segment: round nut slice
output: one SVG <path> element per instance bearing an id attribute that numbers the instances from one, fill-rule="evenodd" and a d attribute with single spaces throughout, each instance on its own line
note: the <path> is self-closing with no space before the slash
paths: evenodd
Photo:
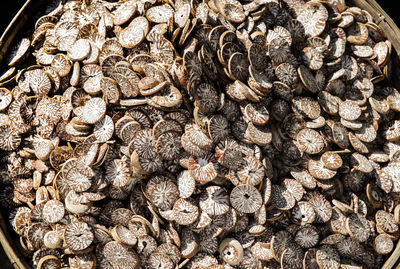
<path id="1" fill-rule="evenodd" d="M 219 186 L 210 186 L 206 188 L 206 189 L 200 197 L 200 201 L 199 203 L 200 209 L 207 213 L 208 215 L 212 216 L 216 216 L 226 214 L 230 208 L 229 203 L 229 198 L 226 190 L 223 188 Z"/>
<path id="2" fill-rule="evenodd" d="M 305 191 L 302 185 L 297 181 L 295 179 L 285 178 L 283 183 L 286 188 L 293 196 L 296 200 L 296 201 L 300 201 L 302 198 Z"/>
<path id="3" fill-rule="evenodd" d="M 131 0 L 132 1 L 127 1 L 120 5 L 113 13 L 113 24 L 116 25 L 121 25 L 129 21 L 135 13 L 136 12 L 137 4 L 136 2 Z"/>
<path id="4" fill-rule="evenodd" d="M 292 236 L 289 232 L 283 230 L 278 232 L 274 235 L 272 237 L 271 241 L 270 246 L 272 253 L 273 256 L 276 261 L 280 261 L 283 253 L 288 246 L 295 243 Z"/>
<path id="5" fill-rule="evenodd" d="M 271 196 L 271 204 L 277 208 L 281 210 L 288 210 L 294 207 L 296 203 L 296 200 L 290 191 L 288 191 L 286 187 L 281 186 L 277 185 L 272 185 Z"/>
<path id="6" fill-rule="evenodd" d="M 316 217 L 315 222 L 318 223 L 325 223 L 329 221 L 331 219 L 332 215 L 332 207 L 329 201 L 322 195 L 317 193 L 313 193 L 308 201 L 313 207 L 316 214 Z"/>
<path id="7" fill-rule="evenodd" d="M 349 100 L 347 100 L 339 104 L 339 113 L 340 117 L 346 120 L 351 121 L 357 120 L 361 115 L 361 110 L 359 106 L 358 106 L 356 102 Z"/>
<path id="8" fill-rule="evenodd" d="M 302 264 L 303 264 L 303 268 L 310 268 L 315 269 L 319 268 L 319 267 L 316 260 L 316 253 L 317 249 L 313 248 L 310 248 L 305 252 Z"/>
<path id="9" fill-rule="evenodd" d="M 315 246 L 318 244 L 320 237 L 318 230 L 313 226 L 309 225 L 311 226 L 305 226 L 301 228 L 296 232 L 294 240 L 303 248 L 307 249 Z"/>
<path id="10" fill-rule="evenodd" d="M 3 111 L 8 108 L 9 105 L 11 104 L 13 97 L 10 91 L 6 88 L 0 88 L 0 111 Z"/>
<path id="11" fill-rule="evenodd" d="M 312 159 L 308 161 L 308 170 L 312 176 L 318 179 L 325 180 L 326 180 L 333 178 L 337 173 L 337 171 L 336 170 L 332 170 L 325 167 L 323 162 L 319 160 L 312 160 Z"/>
<path id="12" fill-rule="evenodd" d="M 42 257 L 37 264 L 37 268 L 40 269 L 54 268 L 55 269 L 61 269 L 62 264 L 61 263 L 60 259 L 53 255 L 47 255 L 43 257 Z"/>
<path id="13" fill-rule="evenodd" d="M 378 210 L 375 215 L 376 226 L 383 230 L 384 232 L 389 233 L 394 233 L 398 231 L 398 226 L 396 222 L 393 214 L 385 211 L 383 210 Z"/>
<path id="14" fill-rule="evenodd" d="M 176 222 L 181 225 L 189 225 L 195 223 L 199 216 L 199 209 L 191 198 L 185 199 L 179 198 L 174 204 L 173 208 L 175 219 Z"/>
<path id="15" fill-rule="evenodd" d="M 48 223 L 56 223 L 60 221 L 64 216 L 65 211 L 64 204 L 61 202 L 57 200 L 49 200 L 44 204 L 42 215 L 43 213 L 43 219 Z"/>
<path id="16" fill-rule="evenodd" d="M 66 245 L 73 251 L 80 251 L 84 250 L 89 247 L 92 243 L 94 239 L 94 235 L 92 230 L 88 224 L 84 222 L 74 222 L 69 224 L 68 224 L 65 229 L 64 238 Z"/>
<path id="17" fill-rule="evenodd" d="M 174 9 L 168 4 L 163 4 L 165 5 L 154 6 L 148 9 L 147 8 L 146 15 L 147 19 L 151 22 L 159 24 L 162 23 L 169 23 L 170 19 L 174 17 Z"/>
<path id="18" fill-rule="evenodd" d="M 106 105 L 105 101 L 101 98 L 97 97 L 94 97 L 87 101 L 84 107 L 82 108 L 81 112 L 78 116 L 84 123 L 93 124 L 100 122 L 104 117 L 106 112 Z"/>
<path id="19" fill-rule="evenodd" d="M 219 252 L 222 259 L 226 262 L 231 265 L 238 265 L 242 261 L 244 252 L 243 249 L 242 244 L 241 246 L 240 242 L 235 239 L 231 238 L 225 238 L 220 244 L 219 248 Z"/>
<path id="20" fill-rule="evenodd" d="M 325 147 L 325 141 L 323 137 L 315 130 L 307 128 L 304 128 L 297 134 L 296 139 L 297 141 L 301 150 L 309 154 L 317 154 L 321 152 Z"/>
<path id="21" fill-rule="evenodd" d="M 111 231 L 111 234 L 114 240 L 125 245 L 130 247 L 134 246 L 137 242 L 137 238 L 136 237 L 132 232 L 132 231 L 124 226 L 120 225 L 116 225 Z"/>
<path id="22" fill-rule="evenodd" d="M 368 200 L 373 207 L 375 208 L 379 208 L 382 204 L 383 202 L 381 190 L 375 185 L 371 183 L 368 183 L 366 188 L 366 192 Z"/>
<path id="23" fill-rule="evenodd" d="M 269 261 L 273 259 L 274 258 L 270 247 L 270 243 L 265 243 L 260 241 L 258 242 L 257 242 L 251 246 L 251 253 L 256 257 L 261 260 L 265 261 Z"/>
<path id="24" fill-rule="evenodd" d="M 312 223 L 315 220 L 316 216 L 313 206 L 309 203 L 305 201 L 299 201 L 296 206 L 292 208 L 291 213 L 291 218 L 297 223 L 304 225 L 308 223 Z"/>
<path id="25" fill-rule="evenodd" d="M 302 264 L 304 253 L 302 249 L 297 245 L 294 244 L 289 246 L 283 251 L 282 256 L 280 261 L 281 267 L 281 268 L 285 268 L 302 269 Z"/>
<path id="26" fill-rule="evenodd" d="M 394 244 L 390 237 L 386 234 L 385 233 L 378 235 L 374 240 L 374 249 L 375 249 L 377 253 L 384 255 L 389 254 L 391 253 L 394 247 Z"/>
<path id="27" fill-rule="evenodd" d="M 143 42 L 149 31 L 149 24 L 148 20 L 144 17 L 142 16 L 138 16 L 132 20 L 128 26 L 119 33 L 118 40 L 121 45 L 126 48 L 132 48 L 136 46 L 137 46 Z"/>
<path id="28" fill-rule="evenodd" d="M 248 213 L 253 213 L 257 211 L 261 207 L 262 203 L 262 197 L 260 193 L 254 186 L 248 185 L 238 185 L 231 191 L 230 196 L 230 200 L 231 204 L 234 208 L 240 212 L 250 214 Z"/>
<path id="29" fill-rule="evenodd" d="M 348 42 L 356 45 L 360 45 L 364 44 L 367 40 L 369 35 L 368 34 L 368 29 L 365 24 L 364 24 L 360 22 L 355 22 L 357 23 L 353 23 L 349 28 L 347 32 L 347 40 Z"/>
<path id="30" fill-rule="evenodd" d="M 145 268 L 159 268 L 172 269 L 174 268 L 174 264 L 172 260 L 168 254 L 154 251 L 154 252 L 150 254 L 150 255 L 146 261 Z M 120 268 L 124 268 L 126 267 L 122 267 Z"/>
<path id="31" fill-rule="evenodd" d="M 195 190 L 196 186 L 195 185 L 195 180 L 191 174 L 190 171 L 186 170 L 184 170 L 178 175 L 177 182 L 179 192 L 179 196 L 182 198 L 188 198 L 192 195 Z"/>
<path id="32" fill-rule="evenodd" d="M 324 166 L 325 167 L 329 169 L 339 169 L 342 165 L 343 161 L 339 154 L 335 152 L 331 152 L 327 151 L 328 152 L 324 152 L 321 156 L 321 159 L 320 159 Z"/>
<path id="33" fill-rule="evenodd" d="M 44 236 L 43 241 L 45 247 L 53 249 L 61 248 L 62 246 L 63 240 L 58 231 L 48 231 Z"/>
<path id="34" fill-rule="evenodd" d="M 324 268 L 339 269 L 340 267 L 340 258 L 339 254 L 336 249 L 332 246 L 328 245 L 323 245 L 317 250 L 316 255 L 316 260 L 320 268 Z"/>
<path id="35" fill-rule="evenodd" d="M 73 61 L 80 61 L 84 59 L 88 56 L 89 56 L 91 50 L 91 46 L 88 39 L 79 39 L 68 49 L 67 54 L 67 56 Z"/>
<path id="36" fill-rule="evenodd" d="M 135 251 L 132 249 L 126 247 L 119 243 L 115 241 L 112 241 L 107 243 L 104 247 L 103 254 L 105 257 L 110 263 L 114 268 L 129 269 L 127 268 L 134 269 L 139 268 L 139 258 Z"/>
<path id="37" fill-rule="evenodd" d="M 44 243 L 43 239 L 45 234 L 51 230 L 50 226 L 46 224 L 42 223 L 34 223 L 28 228 L 27 233 L 27 237 L 33 248 L 38 249 L 44 247 Z"/>
<path id="38" fill-rule="evenodd" d="M 358 241 L 361 242 L 366 242 L 370 235 L 370 225 L 368 220 L 363 216 L 361 214 L 353 213 L 346 220 L 346 228 L 349 233 L 350 236 L 354 238 Z"/>

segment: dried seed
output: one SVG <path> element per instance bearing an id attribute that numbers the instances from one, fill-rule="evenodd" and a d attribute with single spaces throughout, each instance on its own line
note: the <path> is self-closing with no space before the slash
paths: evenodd
<path id="1" fill-rule="evenodd" d="M 113 21 L 114 25 L 122 25 L 130 20 L 135 13 L 137 8 L 137 3 L 136 5 L 135 1 L 126 1 L 116 9 L 113 13 Z"/>
<path id="2" fill-rule="evenodd" d="M 312 159 L 308 161 L 308 170 L 311 175 L 317 179 L 326 180 L 333 178 L 337 173 L 335 170 L 329 169 L 325 167 L 323 162 L 319 160 L 312 160 Z"/>
<path id="3" fill-rule="evenodd" d="M 118 40 L 121 45 L 126 48 L 132 48 L 141 44 L 149 31 L 149 24 L 148 20 L 144 17 L 139 16 L 133 19 L 126 28 L 121 31 L 119 35 Z"/>
<path id="4" fill-rule="evenodd" d="M 273 235 L 271 241 L 271 245 L 270 247 L 275 260 L 280 261 L 283 253 L 286 249 L 290 245 L 295 243 L 293 238 L 291 234 L 289 232 L 285 231 L 280 231 Z"/>
<path id="5" fill-rule="evenodd" d="M 340 257 L 338 253 L 334 247 L 327 245 L 323 245 L 317 250 L 316 255 L 316 260 L 319 266 L 323 268 L 339 268 L 340 266 Z"/>
<path id="6" fill-rule="evenodd" d="M 319 236 L 320 236 L 318 231 L 315 227 L 311 226 L 307 227 L 305 227 L 298 230 L 294 238 L 295 242 L 296 242 L 303 248 L 307 248 L 305 249 L 311 248 L 317 245 L 319 241 Z"/>
<path id="7" fill-rule="evenodd" d="M 70 1 L 46 10 L 52 14 L 39 17 L 30 39 L 24 38 L 9 52 L 7 64 L 11 66 L 1 77 L 0 102 L 0 148 L 4 150 L 2 162 L 4 183 L 11 183 L 0 191 L 0 199 L 6 208 L 16 208 L 10 212 L 12 226 L 20 236 L 21 245 L 37 267 L 105 268 L 204 267 L 221 267 L 255 268 L 260 265 L 273 268 L 320 268 L 381 267 L 383 255 L 391 255 L 398 228 L 398 212 L 395 198 L 400 193 L 398 131 L 399 94 L 395 88 L 380 86 L 390 84 L 392 64 L 390 43 L 369 13 L 359 7 L 347 6 L 341 1 L 287 1 L 283 4 L 230 1 L 178 2 L 128 1 L 85 3 Z M 312 190 L 320 186 L 321 192 Z"/>
<path id="8" fill-rule="evenodd" d="M 305 5 L 298 11 L 302 12 L 297 16 L 297 20 L 299 20 L 303 26 L 305 31 L 305 34 L 312 37 L 317 36 L 322 33 L 325 27 L 326 21 L 328 18 L 328 12 L 325 7 L 321 3 L 317 2 L 312 2 Z"/>
<path id="9" fill-rule="evenodd" d="M 316 131 L 312 129 L 304 128 L 297 134 L 296 138 L 299 145 L 300 150 L 301 150 L 309 154 L 317 154 L 321 152 L 324 148 L 325 146 L 325 142 L 322 136 Z"/>
<path id="10" fill-rule="evenodd" d="M 63 54 L 58 54 L 54 56 L 52 61 L 51 63 L 51 67 L 57 72 L 60 77 L 64 77 L 68 75 L 71 69 L 72 65 L 69 59 Z"/>
<path id="11" fill-rule="evenodd" d="M 184 199 L 180 198 L 174 204 L 173 209 L 175 217 L 175 221 L 179 224 L 184 225 L 188 225 L 192 224 L 198 219 L 199 215 L 199 210 L 192 200 L 188 199 Z"/>
<path id="12" fill-rule="evenodd" d="M 48 223 L 56 223 L 60 221 L 64 216 L 65 211 L 63 203 L 57 200 L 50 200 L 45 203 L 45 204 L 43 208 L 43 213 L 42 211 L 44 221 Z"/>
<path id="13" fill-rule="evenodd" d="M 67 54 L 70 59 L 74 61 L 80 61 L 87 57 L 90 54 L 91 48 L 89 41 L 86 39 L 79 39 L 68 49 Z"/>
<path id="14" fill-rule="evenodd" d="M 349 100 L 347 100 L 339 104 L 339 116 L 346 120 L 355 120 L 359 118 L 361 114 L 361 110 L 358 105 L 354 102 Z"/>
<path id="15" fill-rule="evenodd" d="M 390 213 L 382 210 L 378 210 L 376 214 L 375 213 L 375 218 L 377 227 L 381 228 L 384 232 L 391 233 L 393 233 L 397 231 L 398 230 L 398 226 L 395 221 L 394 218 L 393 214 Z"/>
<path id="16" fill-rule="evenodd" d="M 323 196 L 319 194 L 314 194 L 308 201 L 313 207 L 316 214 L 316 217 L 315 222 L 318 223 L 324 223 L 330 220 L 330 219 L 332 215 L 332 208 L 330 202 L 323 197 Z"/>
<path id="17" fill-rule="evenodd" d="M 232 206 L 239 211 L 245 213 L 253 213 L 258 209 L 259 209 L 262 203 L 262 199 L 261 195 L 256 188 L 250 185 L 241 185 L 237 186 L 231 191 L 230 196 L 230 201 Z"/>
<path id="18" fill-rule="evenodd" d="M 277 208 L 283 210 L 287 210 L 291 209 L 295 206 L 296 202 L 296 201 L 291 192 L 286 189 L 286 187 L 278 186 L 280 185 L 272 185 L 271 200 L 271 204 L 275 206 Z"/>
<path id="19" fill-rule="evenodd" d="M 303 259 L 304 254 L 300 247 L 290 246 L 282 253 L 281 264 L 282 268 L 302 268 L 302 266 L 301 262 Z"/>
<path id="20" fill-rule="evenodd" d="M 178 175 L 177 180 L 178 181 L 177 183 L 179 191 L 179 196 L 182 198 L 188 198 L 194 193 L 195 189 L 195 180 L 191 174 L 190 171 L 186 170 L 184 170 Z"/>
<path id="21" fill-rule="evenodd" d="M 359 214 L 354 213 L 349 216 L 346 220 L 346 227 L 350 235 L 358 241 L 360 242 L 364 242 L 368 239 L 370 235 L 369 224 L 368 220 L 363 216 Z"/>
<path id="22" fill-rule="evenodd" d="M 314 248 L 310 248 L 312 249 L 307 250 L 304 255 L 303 262 L 303 268 L 310 268 L 314 269 L 319 268 L 319 267 L 316 260 L 316 251 L 318 251 Z"/>
<path id="23" fill-rule="evenodd" d="M 339 154 L 335 152 L 331 152 L 327 151 L 328 152 L 324 152 L 321 156 L 321 161 L 326 168 L 331 169 L 338 169 L 342 166 L 343 162 L 343 161 Z"/>
<path id="24" fill-rule="evenodd" d="M 374 248 L 377 252 L 377 253 L 385 255 L 391 253 L 393 249 L 393 242 L 388 235 L 385 234 L 381 234 L 376 237 L 375 236 L 374 244 Z"/>
<path id="25" fill-rule="evenodd" d="M 313 208 L 311 204 L 307 202 L 303 201 L 300 201 L 302 202 L 298 202 L 292 209 L 291 212 L 291 216 L 294 221 L 301 224 L 311 223 L 315 220 L 315 216 L 316 216 Z"/>
<path id="26" fill-rule="evenodd" d="M 138 256 L 135 252 L 134 250 L 130 249 L 115 241 L 112 241 L 107 243 L 104 247 L 103 254 L 105 257 L 110 263 L 113 266 L 121 268 L 138 268 L 139 264 L 139 260 Z"/>
<path id="27" fill-rule="evenodd" d="M 79 251 L 83 250 L 87 248 L 92 244 L 94 237 L 93 231 L 92 230 L 88 224 L 84 222 L 74 222 L 76 223 L 71 223 L 66 226 L 64 237 L 65 242 L 70 249 L 74 251 Z"/>
<path id="28" fill-rule="evenodd" d="M 52 255 L 46 255 L 39 260 L 37 264 L 37 267 L 42 269 L 43 268 L 54 268 L 58 269 L 61 268 L 61 262 L 56 256 Z"/>
<path id="29" fill-rule="evenodd" d="M 292 102 L 293 102 L 293 108 L 301 114 L 310 118 L 311 119 L 315 119 L 319 117 L 321 112 L 320 107 L 317 101 L 312 98 L 308 97 L 295 97 Z"/>

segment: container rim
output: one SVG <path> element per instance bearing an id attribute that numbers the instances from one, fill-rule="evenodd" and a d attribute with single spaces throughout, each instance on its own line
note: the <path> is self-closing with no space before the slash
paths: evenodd
<path id="1" fill-rule="evenodd" d="M 25 2 L 15 15 L 2 34 L 0 38 L 0 64 L 2 64 L 5 56 L 8 50 L 14 39 L 19 32 L 26 24 L 34 13 L 36 12 L 44 1 L 45 0 L 26 0 Z M 0 242 L 11 264 L 17 269 L 27 269 L 31 268 L 17 247 L 13 239 L 8 232 L 7 225 L 2 212 L 0 212 Z"/>
<path id="2" fill-rule="evenodd" d="M 375 0 L 346 0 L 347 5 L 356 6 L 369 12 L 373 17 L 376 23 L 383 31 L 387 39 L 391 42 L 396 54 L 394 55 L 392 50 L 392 55 L 400 64 L 400 29 L 389 16 Z M 0 37 L 0 65 L 4 60 L 4 58 L 9 48 L 15 37 L 31 18 L 31 15 L 37 11 L 45 0 L 26 0 Z M 27 269 L 31 268 L 26 261 L 15 245 L 10 235 L 7 230 L 7 226 L 1 211 L 0 213 L 0 242 L 12 265 L 17 269 Z M 391 255 L 386 261 L 382 267 L 382 269 L 387 269 L 396 268 L 400 263 L 400 239 L 399 239 Z M 393 64 L 393 68 L 397 67 Z"/>

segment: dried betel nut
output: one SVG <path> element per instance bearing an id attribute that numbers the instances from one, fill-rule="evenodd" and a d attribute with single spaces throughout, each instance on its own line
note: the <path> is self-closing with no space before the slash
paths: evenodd
<path id="1" fill-rule="evenodd" d="M 0 162 L 2 183 L 0 203 L 20 241 L 24 254 L 37 268 L 232 268 L 282 267 L 287 268 L 380 268 L 392 253 L 397 254 L 393 244 L 398 239 L 400 183 L 400 121 L 397 117 L 400 110 L 400 93 L 395 88 L 392 46 L 385 31 L 368 11 L 343 1 L 208 1 L 112 1 L 57 1 L 42 8 L 30 30 L 17 35 L 5 55 L 4 73 L 0 75 Z"/>
<path id="2" fill-rule="evenodd" d="M 231 265 L 239 265 L 242 260 L 244 251 L 242 246 L 239 241 L 236 240 L 232 238 L 226 238 L 220 243 L 219 248 L 219 252 L 222 259 L 226 262 Z"/>

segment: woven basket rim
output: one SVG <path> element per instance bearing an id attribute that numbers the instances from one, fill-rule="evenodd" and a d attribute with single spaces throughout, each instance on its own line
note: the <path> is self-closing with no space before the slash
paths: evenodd
<path id="1" fill-rule="evenodd" d="M 0 38 L 0 64 L 2 63 L 7 52 L 14 39 L 18 34 L 23 27 L 27 27 L 26 22 L 29 21 L 30 17 L 40 6 L 45 0 L 26 0 L 22 6 L 5 29 Z M 2 212 L 0 210 L 0 243 L 10 262 L 14 267 L 16 269 L 27 269 L 31 268 L 22 254 L 16 245 L 15 238 L 12 237 L 9 232 L 9 226 L 5 220 Z"/>
<path id="2" fill-rule="evenodd" d="M 377 25 L 381 27 L 384 32 L 387 39 L 391 42 L 396 54 L 390 56 L 395 57 L 400 61 L 400 30 L 393 20 L 382 8 L 375 0 L 346 0 L 347 6 L 356 6 L 366 10 L 372 15 Z M 21 28 L 24 27 L 29 18 L 40 6 L 46 0 L 26 0 L 21 8 L 14 17 L 0 37 L 0 65 L 2 62 L 10 45 Z M 12 240 L 13 240 L 7 229 L 8 226 L 3 216 L 3 212 L 0 212 L 0 242 L 11 264 L 17 269 L 27 269 L 31 268 Z M 397 244 L 390 257 L 386 261 L 382 268 L 385 269 L 397 268 L 399 262 L 400 250 L 400 240 L 397 240 Z"/>

